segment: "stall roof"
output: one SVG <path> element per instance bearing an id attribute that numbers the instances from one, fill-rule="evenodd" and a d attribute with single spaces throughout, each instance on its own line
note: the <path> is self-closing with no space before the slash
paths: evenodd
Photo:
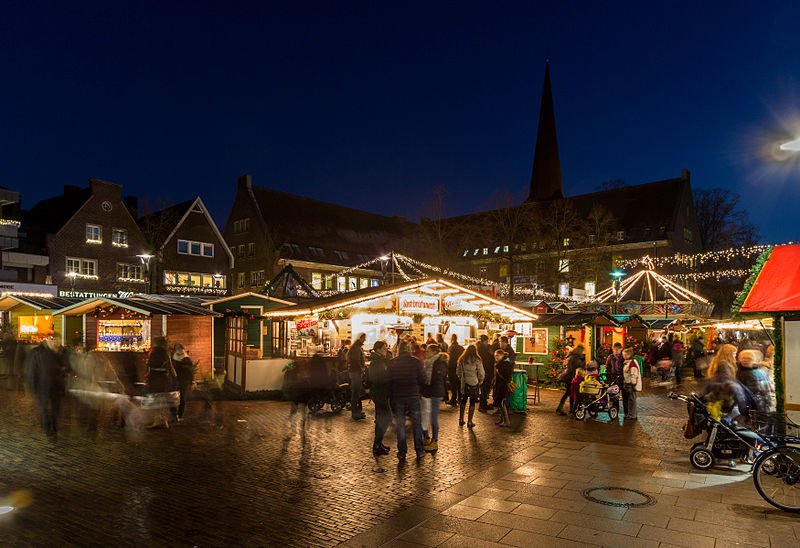
<path id="1" fill-rule="evenodd" d="M 338 295 L 318 299 L 304 303 L 298 306 L 287 307 L 270 311 L 262 314 L 266 317 L 301 316 L 314 314 L 332 309 L 348 307 L 364 302 L 408 291 L 417 290 L 434 294 L 444 294 L 465 299 L 479 299 L 490 304 L 486 308 L 502 309 L 506 315 L 510 315 L 532 319 L 537 319 L 536 315 L 515 306 L 464 287 L 444 278 L 428 278 L 389 285 L 367 288 Z"/>
<path id="2" fill-rule="evenodd" d="M 211 316 L 219 314 L 195 303 L 181 300 L 181 298 L 175 298 L 171 300 L 151 298 L 146 296 L 139 296 L 130 298 L 95 298 L 85 299 L 55 311 L 53 315 L 63 315 L 76 316 L 85 314 L 93 311 L 95 307 L 105 305 L 117 306 L 149 316 L 154 314 Z"/>
<path id="3" fill-rule="evenodd" d="M 20 305 L 26 305 L 39 310 L 58 310 L 76 303 L 81 299 L 54 297 L 31 296 L 19 295 L 10 295 L 0 298 L 0 311 L 7 311 L 16 306 Z"/>
<path id="4" fill-rule="evenodd" d="M 650 330 L 662 330 L 666 329 L 676 322 L 678 319 L 662 318 L 647 320 Z"/>
<path id="5" fill-rule="evenodd" d="M 576 326 L 592 324 L 599 325 L 611 325 L 616 326 L 617 324 L 614 319 L 604 314 L 584 313 L 571 313 L 566 313 L 544 314 L 540 315 L 536 323 L 542 325 L 551 325 Z"/>
<path id="6" fill-rule="evenodd" d="M 776 312 L 800 311 L 800 270 L 798 266 L 800 262 L 800 244 L 775 246 L 758 275 L 740 310 L 741 313 Z"/>
<path id="7" fill-rule="evenodd" d="M 211 306 L 229 301 L 248 297 L 252 297 L 274 302 L 290 306 L 295 306 L 296 303 L 259 293 L 250 292 L 241 293 L 204 302 L 202 306 Z"/>
<path id="8" fill-rule="evenodd" d="M 612 316 L 621 326 L 624 325 L 627 327 L 649 328 L 651 322 L 643 319 L 637 315 L 614 315 Z"/>

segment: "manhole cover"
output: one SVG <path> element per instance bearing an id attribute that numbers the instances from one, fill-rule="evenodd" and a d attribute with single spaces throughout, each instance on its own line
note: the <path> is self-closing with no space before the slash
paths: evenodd
<path id="1" fill-rule="evenodd" d="M 630 508 L 646 507 L 657 503 L 655 498 L 643 492 L 632 489 L 617 487 L 596 487 L 587 489 L 582 492 L 583 497 L 592 502 L 605 505 L 617 507 Z"/>

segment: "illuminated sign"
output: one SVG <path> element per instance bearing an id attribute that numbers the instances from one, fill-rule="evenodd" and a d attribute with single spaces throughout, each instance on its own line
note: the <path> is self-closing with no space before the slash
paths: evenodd
<path id="1" fill-rule="evenodd" d="M 398 294 L 399 311 L 407 313 L 439 314 L 440 308 L 440 302 L 438 297 L 434 296 L 415 294 Z"/>
<path id="2" fill-rule="evenodd" d="M 133 295 L 133 293 L 124 291 L 112 292 L 77 291 L 59 290 L 59 297 L 74 298 L 80 298 L 84 299 L 89 298 L 127 298 Z"/>

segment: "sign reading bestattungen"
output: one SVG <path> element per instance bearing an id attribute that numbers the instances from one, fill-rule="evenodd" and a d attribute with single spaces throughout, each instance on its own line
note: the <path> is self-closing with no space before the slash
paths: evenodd
<path id="1" fill-rule="evenodd" d="M 434 296 L 407 293 L 398 295 L 398 308 L 400 312 L 416 314 L 440 314 L 440 301 L 438 297 Z"/>

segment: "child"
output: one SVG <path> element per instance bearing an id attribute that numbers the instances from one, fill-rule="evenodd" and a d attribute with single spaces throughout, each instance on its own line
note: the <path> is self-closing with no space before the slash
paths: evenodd
<path id="1" fill-rule="evenodd" d="M 586 373 L 586 377 L 592 377 L 597 379 L 600 373 L 598 371 L 598 363 L 594 360 L 592 360 L 587 363 Z"/>
<path id="2" fill-rule="evenodd" d="M 571 381 L 570 390 L 572 403 L 570 413 L 572 414 L 577 407 L 581 400 L 582 396 L 580 392 L 580 385 L 584 380 L 586 373 L 584 369 L 580 367 L 576 369 L 575 375 Z"/>
<path id="3" fill-rule="evenodd" d="M 634 351 L 630 348 L 625 348 L 622 354 L 624 359 L 623 374 L 624 384 L 625 390 L 624 394 L 627 399 L 627 406 L 626 404 L 627 413 L 624 418 L 632 420 L 638 420 L 637 405 L 637 392 L 642 391 L 642 381 L 640 369 L 638 363 L 633 359 Z"/>

